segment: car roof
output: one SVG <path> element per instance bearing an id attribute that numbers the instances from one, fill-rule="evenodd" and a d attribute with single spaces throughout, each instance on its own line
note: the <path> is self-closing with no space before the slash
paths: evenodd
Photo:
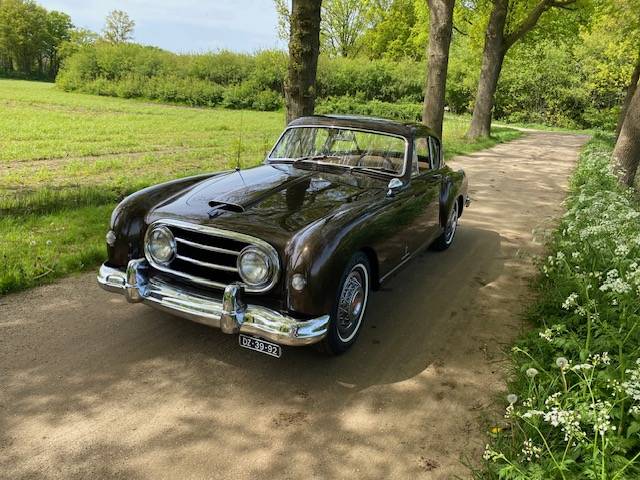
<path id="1" fill-rule="evenodd" d="M 382 118 L 354 115 L 314 115 L 298 118 L 289 123 L 289 127 L 312 126 L 324 126 L 347 127 L 368 130 L 402 136 L 406 138 L 411 138 L 417 134 L 425 134 L 433 136 L 437 138 L 439 137 L 433 130 L 422 124 L 414 122 L 401 122 Z"/>

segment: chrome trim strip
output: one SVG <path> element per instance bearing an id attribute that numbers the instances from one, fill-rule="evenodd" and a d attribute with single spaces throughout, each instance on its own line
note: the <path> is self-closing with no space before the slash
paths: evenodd
<path id="1" fill-rule="evenodd" d="M 174 258 L 191 263 L 195 265 L 201 266 L 213 269 L 237 273 L 238 269 L 235 267 L 231 267 L 202 261 L 188 257 L 180 255 L 175 255 L 177 256 Z"/>
<path id="2" fill-rule="evenodd" d="M 231 250 L 218 247 L 214 247 L 190 241 L 179 237 L 175 237 L 176 241 L 192 247 L 214 252 L 219 253 L 233 255 L 238 256 L 240 253 L 240 251 Z"/>
<path id="3" fill-rule="evenodd" d="M 166 225 L 214 236 L 226 238 L 239 241 L 256 246 L 264 250 L 270 258 L 274 267 L 274 273 L 271 281 L 267 284 L 257 288 L 249 286 L 244 287 L 246 292 L 253 293 L 263 293 L 271 289 L 278 281 L 281 271 L 279 255 L 273 246 L 266 242 L 258 238 L 244 234 L 221 229 L 214 227 L 186 222 L 172 219 L 159 219 L 148 226 L 147 231 L 151 231 L 154 226 L 161 225 Z M 170 274 L 176 275 L 196 283 L 220 289 L 224 289 L 227 285 L 182 272 L 177 271 L 165 266 L 158 264 L 151 258 L 147 256 L 147 260 L 152 267 L 160 271 Z M 146 243 L 146 233 L 145 235 L 145 245 Z"/>
<path id="4" fill-rule="evenodd" d="M 307 320 L 300 320 L 260 305 L 246 305 L 242 300 L 243 284 L 232 284 L 226 288 L 222 299 L 213 298 L 191 291 L 173 286 L 159 279 L 148 276 L 148 263 L 143 259 L 131 260 L 126 272 L 103 264 L 100 268 L 97 278 L 99 285 L 107 291 L 122 294 L 132 303 L 142 302 L 154 308 L 200 323 L 221 329 L 223 318 L 225 323 L 222 331 L 226 333 L 244 333 L 258 336 L 282 345 L 297 346 L 309 345 L 321 341 L 326 335 L 329 324 L 329 314 Z"/>
<path id="5" fill-rule="evenodd" d="M 288 130 L 299 128 L 320 128 L 350 130 L 368 133 L 371 133 L 398 138 L 403 140 L 405 144 L 405 153 L 402 173 L 396 175 L 385 172 L 379 172 L 382 174 L 388 175 L 390 177 L 403 178 L 407 171 L 407 164 L 410 157 L 409 146 L 409 140 L 404 136 L 397 134 L 388 133 L 374 130 L 359 128 L 345 126 L 327 125 L 320 125 L 310 124 L 308 125 L 287 126 L 280 136 L 267 156 L 266 160 L 268 164 L 270 160 L 279 160 L 277 161 L 290 160 L 285 158 L 272 158 L 271 156 L 282 139 Z"/>

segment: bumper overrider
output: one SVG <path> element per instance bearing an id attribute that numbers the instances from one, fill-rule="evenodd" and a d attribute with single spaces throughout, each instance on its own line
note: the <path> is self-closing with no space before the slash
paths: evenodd
<path id="1" fill-rule="evenodd" d="M 99 285 L 105 290 L 124 295 L 128 302 L 133 303 L 143 302 L 153 307 L 196 322 L 221 329 L 224 333 L 231 334 L 243 333 L 258 336 L 282 345 L 301 346 L 317 343 L 325 337 L 329 323 L 329 315 L 306 320 L 300 320 L 265 307 L 257 305 L 247 305 L 243 300 L 243 284 L 235 283 L 227 286 L 220 300 L 176 287 L 149 275 L 149 265 L 145 259 L 136 259 L 129 262 L 125 271 L 102 264 L 97 277 Z"/>

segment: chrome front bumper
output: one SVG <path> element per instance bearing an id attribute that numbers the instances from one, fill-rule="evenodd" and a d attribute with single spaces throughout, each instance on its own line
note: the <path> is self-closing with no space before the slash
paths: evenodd
<path id="1" fill-rule="evenodd" d="M 259 305 L 246 305 L 242 298 L 243 289 L 241 284 L 232 284 L 227 286 L 220 300 L 175 287 L 159 279 L 149 276 L 149 265 L 145 259 L 130 260 L 126 272 L 103 264 L 100 269 L 97 278 L 99 285 L 105 290 L 121 294 L 131 303 L 143 302 L 153 307 L 193 321 L 217 328 L 228 334 L 244 333 L 261 337 L 279 344 L 294 346 L 301 346 L 316 343 L 325 337 L 329 323 L 329 315 L 307 320 L 300 320 Z"/>

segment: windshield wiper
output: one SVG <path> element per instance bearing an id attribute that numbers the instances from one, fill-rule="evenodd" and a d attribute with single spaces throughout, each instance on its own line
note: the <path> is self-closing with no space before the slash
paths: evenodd
<path id="1" fill-rule="evenodd" d="M 353 166 L 349 168 L 351 172 L 355 171 L 364 173 L 381 174 L 391 174 L 396 175 L 399 173 L 395 170 L 391 169 L 382 167 L 378 168 L 367 167 L 361 166 Z"/>
<path id="2" fill-rule="evenodd" d="M 299 163 L 308 162 L 314 162 L 319 160 L 323 160 L 329 158 L 335 158 L 328 155 L 324 154 L 322 155 L 313 155 L 309 156 L 301 157 L 297 159 L 293 160 L 292 164 L 295 165 Z"/>

